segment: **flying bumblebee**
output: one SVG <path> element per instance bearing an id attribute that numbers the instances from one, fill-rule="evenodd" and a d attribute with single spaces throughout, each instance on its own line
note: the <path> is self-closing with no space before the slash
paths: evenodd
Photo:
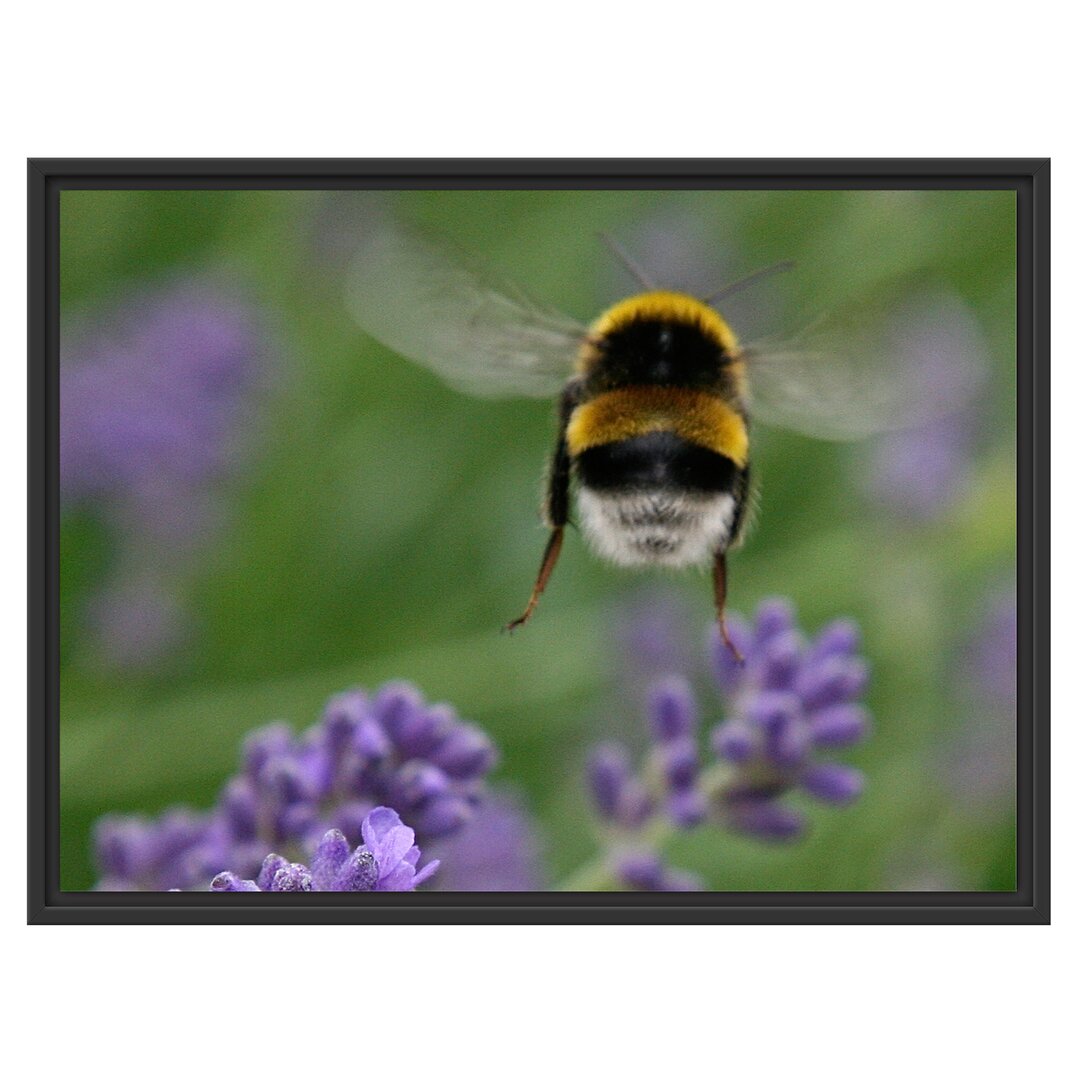
<path id="1" fill-rule="evenodd" d="M 558 396 L 558 432 L 547 480 L 543 514 L 550 531 L 534 587 L 523 612 L 505 628 L 515 630 L 531 618 L 555 567 L 571 515 L 571 489 L 576 488 L 577 515 L 587 540 L 600 556 L 620 566 L 711 566 L 715 607 L 723 639 L 733 649 L 723 621 L 727 589 L 727 555 L 744 534 L 751 489 L 750 414 L 820 438 L 853 438 L 914 420 L 903 382 L 863 353 L 790 345 L 778 349 L 744 348 L 715 305 L 767 275 L 791 268 L 787 263 L 759 271 L 703 299 L 657 287 L 609 241 L 643 290 L 611 306 L 588 327 L 535 303 L 512 286 L 497 284 L 429 239 L 395 223 L 373 229 L 363 238 L 350 276 L 348 299 L 351 312 L 369 334 L 395 351 L 431 369 L 456 388 L 478 396 Z"/>

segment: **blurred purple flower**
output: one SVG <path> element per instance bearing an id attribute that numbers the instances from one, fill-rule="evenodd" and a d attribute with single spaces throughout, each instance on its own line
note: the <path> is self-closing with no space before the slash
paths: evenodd
<path id="1" fill-rule="evenodd" d="M 902 518 L 928 520 L 942 513 L 963 495 L 969 477 L 978 430 L 977 396 L 985 378 L 988 361 L 986 345 L 971 311 L 957 299 L 941 297 L 925 299 L 908 305 L 896 317 L 891 338 L 892 362 L 912 373 L 918 381 L 921 399 L 932 419 L 918 426 L 880 436 L 872 446 L 866 485 L 869 494 Z"/>
<path id="2" fill-rule="evenodd" d="M 864 781 L 859 771 L 821 756 L 859 744 L 868 734 L 869 716 L 860 701 L 869 679 L 867 662 L 858 654 L 859 635 L 854 623 L 837 619 L 808 642 L 797 628 L 793 608 L 784 600 L 763 601 L 752 626 L 733 616 L 728 631 L 747 661 L 740 667 L 714 630 L 712 638 L 713 669 L 728 707 L 728 717 L 712 731 L 711 743 L 718 756 L 734 769 L 720 801 L 728 824 L 737 830 L 767 839 L 788 840 L 803 831 L 802 815 L 779 801 L 786 792 L 799 789 L 821 801 L 844 806 L 860 795 Z"/>
<path id="3" fill-rule="evenodd" d="M 270 854 L 265 858 L 256 879 L 244 879 L 233 872 L 222 872 L 213 878 L 209 889 L 216 892 L 255 891 L 291 892 L 296 891 L 333 891 L 340 892 L 377 891 L 400 892 L 412 891 L 430 877 L 439 867 L 439 860 L 430 861 L 422 870 L 416 870 L 422 852 L 414 842 L 414 832 L 403 824 L 396 812 L 385 807 L 376 807 L 366 815 L 362 824 L 364 843 L 353 850 L 342 833 L 335 829 L 328 830 L 315 848 L 310 869 L 302 863 L 290 863 L 280 855 Z"/>
<path id="4" fill-rule="evenodd" d="M 101 874 L 99 889 L 114 891 L 189 888 L 227 869 L 243 878 L 252 878 L 269 850 L 283 851 L 297 859 L 309 857 L 328 829 L 339 829 L 351 846 L 372 841 L 363 831 L 372 809 L 381 805 L 400 813 L 423 841 L 451 835 L 472 820 L 484 792 L 484 779 L 498 759 L 494 745 L 480 729 L 460 721 L 449 706 L 427 704 L 417 690 L 406 683 L 390 683 L 370 697 L 358 689 L 336 696 L 327 704 L 321 721 L 300 736 L 281 723 L 254 731 L 243 743 L 241 771 L 225 783 L 216 806 L 204 814 L 175 810 L 158 819 L 108 817 L 100 821 L 96 835 L 97 860 Z"/>
<path id="5" fill-rule="evenodd" d="M 267 372 L 266 336 L 255 309 L 237 294 L 208 280 L 192 279 L 134 296 L 89 324 L 64 327 L 61 346 L 60 403 L 60 484 L 62 508 L 91 504 L 111 529 L 116 553 L 97 621 L 104 660 L 132 668 L 150 663 L 174 646 L 184 619 L 178 617 L 173 590 L 194 556 L 216 532 L 221 517 L 215 488 L 235 467 L 249 427 L 252 390 Z M 132 613 L 120 610 L 130 600 Z"/>
<path id="6" fill-rule="evenodd" d="M 518 799 L 504 792 L 490 793 L 479 805 L 471 821 L 455 834 L 435 842 L 429 850 L 440 858 L 445 868 L 436 881 L 438 891 L 506 892 L 538 891 L 548 887 L 542 857 L 540 840 L 536 826 Z"/>
<path id="7" fill-rule="evenodd" d="M 868 681 L 868 665 L 858 654 L 859 634 L 853 623 L 839 619 L 808 642 L 796 625 L 793 610 L 786 601 L 764 601 L 752 626 L 735 616 L 729 618 L 729 633 L 746 661 L 739 665 L 714 628 L 710 647 L 714 675 L 727 708 L 725 719 L 713 728 L 709 742 L 717 758 L 704 762 L 700 746 L 698 701 L 688 681 L 677 674 L 655 679 L 649 691 L 647 712 L 651 745 L 643 771 L 635 768 L 629 751 L 617 742 L 596 746 L 587 763 L 587 781 L 592 803 L 599 818 L 613 829 L 610 840 L 617 848 L 633 837 L 640 839 L 662 819 L 678 829 L 689 829 L 708 821 L 763 840 L 791 840 L 806 828 L 802 812 L 783 801 L 786 795 L 799 790 L 826 804 L 847 805 L 860 795 L 864 778 L 855 768 L 830 759 L 831 752 L 858 745 L 867 734 L 870 719 L 860 701 Z M 624 867 L 619 856 L 612 862 L 617 879 L 636 888 L 661 887 L 666 872 L 650 847 L 635 843 Z"/>

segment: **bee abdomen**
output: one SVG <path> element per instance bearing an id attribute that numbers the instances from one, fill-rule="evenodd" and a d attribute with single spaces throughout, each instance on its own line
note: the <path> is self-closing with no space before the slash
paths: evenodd
<path id="1" fill-rule="evenodd" d="M 589 540 L 601 555 L 621 565 L 655 565 L 684 566 L 707 562 L 733 540 L 741 511 L 744 473 L 728 457 L 686 441 L 671 431 L 659 431 L 584 450 L 575 460 L 579 483 L 578 502 L 582 525 Z"/>

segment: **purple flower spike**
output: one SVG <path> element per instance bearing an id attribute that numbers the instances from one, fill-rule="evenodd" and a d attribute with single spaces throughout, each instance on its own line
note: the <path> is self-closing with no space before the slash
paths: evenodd
<path id="1" fill-rule="evenodd" d="M 600 746 L 589 761 L 589 784 L 600 816 L 632 832 L 652 824 L 660 810 L 678 828 L 691 828 L 708 821 L 761 840 L 782 841 L 799 837 L 807 826 L 802 814 L 784 803 L 785 796 L 800 789 L 835 805 L 848 804 L 860 794 L 864 782 L 858 770 L 821 759 L 825 752 L 854 746 L 867 736 L 869 717 L 859 700 L 869 680 L 869 667 L 859 654 L 859 628 L 850 620 L 836 620 L 810 640 L 798 626 L 792 604 L 784 599 L 762 602 L 751 625 L 732 614 L 727 627 L 746 662 L 737 664 L 714 626 L 710 636 L 711 665 L 728 712 L 712 729 L 709 741 L 718 761 L 701 764 L 698 753 L 696 701 L 687 681 L 669 675 L 654 682 L 648 696 L 649 727 L 653 742 L 644 771 L 639 776 L 622 747 Z M 659 862 L 629 861 L 621 880 L 630 887 L 658 887 Z"/>
<path id="2" fill-rule="evenodd" d="M 333 697 L 327 704 L 320 722 L 298 736 L 285 724 L 272 724 L 249 735 L 242 746 L 242 772 L 225 783 L 217 806 L 205 814 L 171 813 L 157 819 L 105 818 L 98 831 L 99 888 L 119 891 L 201 887 L 212 876 L 226 869 L 245 877 L 255 877 L 268 850 L 312 858 L 328 829 L 339 829 L 350 848 L 362 843 L 362 823 L 377 805 L 402 814 L 423 845 L 433 838 L 450 836 L 468 823 L 485 794 L 485 777 L 496 761 L 495 748 L 482 730 L 462 722 L 448 706 L 428 706 L 415 687 L 393 682 L 370 697 L 356 689 Z M 274 875 L 258 883 L 264 891 L 275 891 Z M 281 882 L 295 885 L 295 870 Z"/>

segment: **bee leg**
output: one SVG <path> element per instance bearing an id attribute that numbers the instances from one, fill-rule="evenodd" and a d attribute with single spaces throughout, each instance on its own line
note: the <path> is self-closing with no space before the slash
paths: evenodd
<path id="1" fill-rule="evenodd" d="M 506 632 L 511 632 L 524 624 L 532 615 L 553 571 L 561 549 L 564 530 L 563 525 L 553 528 L 545 549 L 541 565 L 531 596 L 523 613 L 504 628 Z"/>
<path id="2" fill-rule="evenodd" d="M 720 550 L 715 554 L 713 573 L 714 598 L 721 638 L 724 644 L 739 664 L 744 664 L 744 658 L 729 636 L 725 616 L 727 583 L 726 550 Z"/>
<path id="3" fill-rule="evenodd" d="M 528 603 L 523 613 L 504 628 L 506 632 L 511 632 L 524 624 L 532 615 L 555 567 L 562 545 L 564 529 L 569 520 L 571 459 L 565 435 L 570 416 L 577 401 L 578 385 L 572 382 L 566 387 L 560 399 L 559 422 L 559 438 L 550 466 L 545 504 L 545 515 L 551 531 L 534 587 Z"/>

